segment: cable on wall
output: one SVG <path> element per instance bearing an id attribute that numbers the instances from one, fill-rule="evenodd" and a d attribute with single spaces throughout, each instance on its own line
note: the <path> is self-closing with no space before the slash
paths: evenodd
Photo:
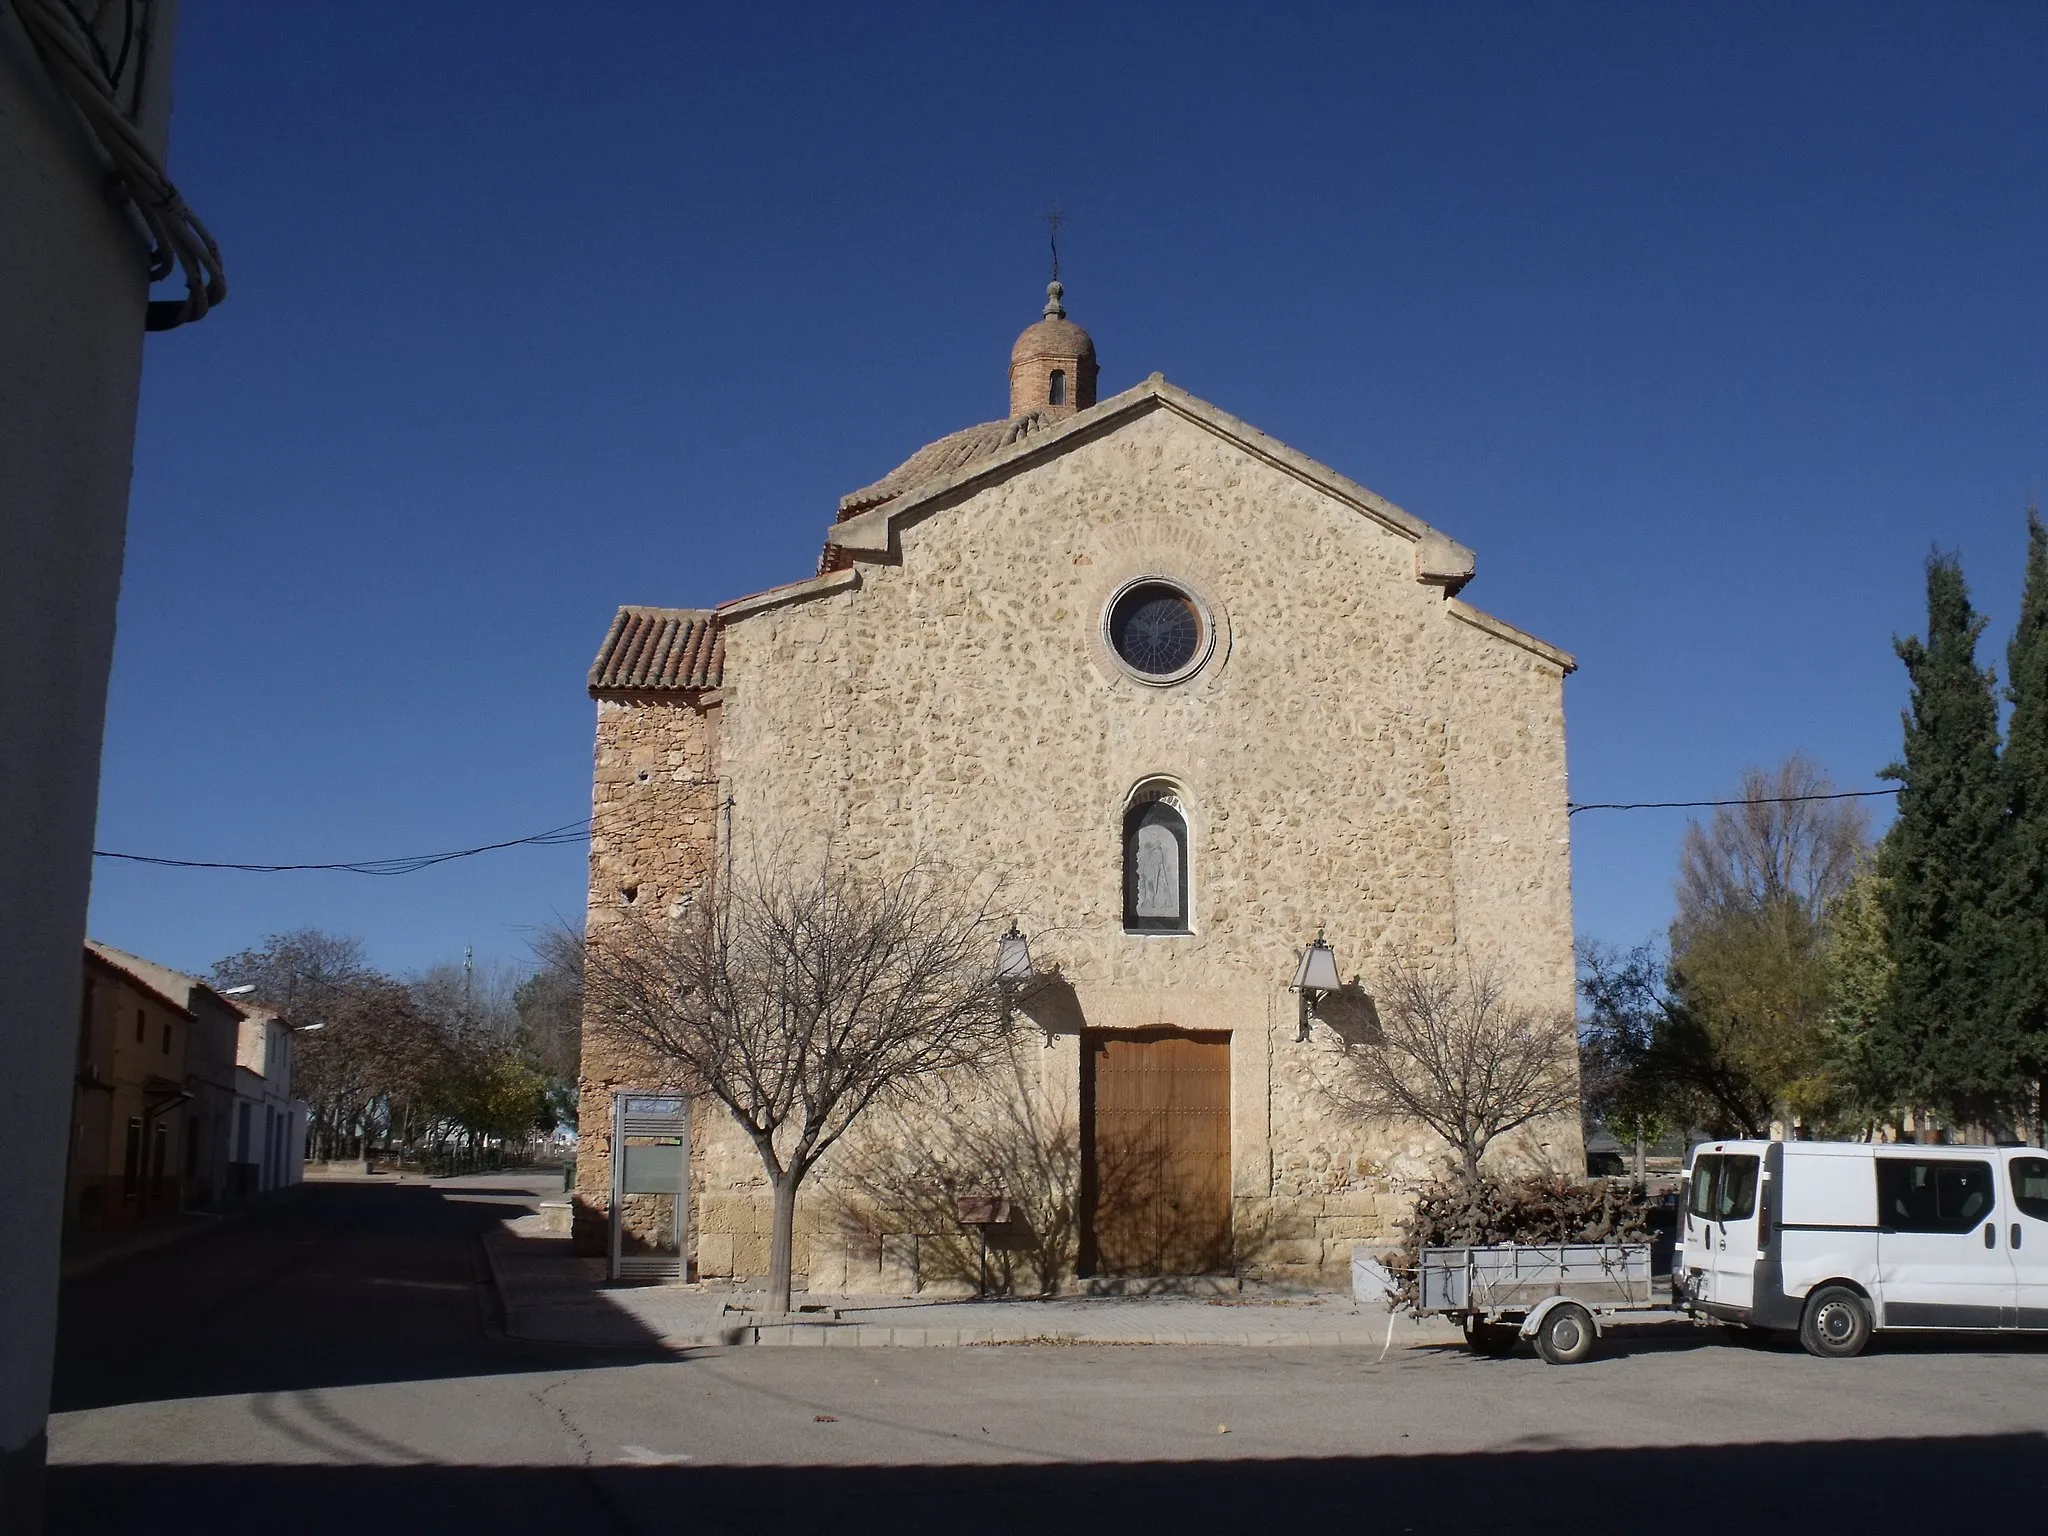
<path id="1" fill-rule="evenodd" d="M 149 276 L 152 283 L 183 269 L 187 290 L 184 299 L 149 301 L 144 328 L 157 332 L 199 320 L 224 300 L 227 292 L 221 255 L 212 236 L 188 206 L 120 103 L 121 79 L 132 51 L 137 61 L 137 80 L 130 98 L 140 100 L 140 73 L 148 51 L 147 0 L 125 0 L 123 36 L 118 55 L 111 61 L 93 29 L 71 0 L 13 0 L 14 10 L 52 81 L 76 107 L 112 165 L 114 174 L 139 216 L 150 238 Z"/>

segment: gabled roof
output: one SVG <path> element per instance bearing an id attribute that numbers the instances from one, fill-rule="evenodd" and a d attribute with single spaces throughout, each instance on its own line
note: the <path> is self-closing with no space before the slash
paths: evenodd
<path id="1" fill-rule="evenodd" d="M 206 986 L 199 979 L 143 959 L 89 938 L 85 943 L 85 958 L 117 976 L 162 1006 L 184 1018 L 191 1019 L 190 994 L 195 987 Z"/>
<path id="2" fill-rule="evenodd" d="M 722 682 L 724 651 L 722 629 L 714 611 L 630 606 L 620 607 L 588 676 L 588 692 L 700 691 L 717 688 Z"/>
<path id="3" fill-rule="evenodd" d="M 1476 574 L 1473 552 L 1387 499 L 1154 374 L 1139 385 L 1061 421 L 995 442 L 986 432 L 994 423 L 939 441 L 869 490 L 881 491 L 900 475 L 906 484 L 893 498 L 843 516 L 827 533 L 828 565 L 850 564 L 854 558 L 887 559 L 894 555 L 897 528 L 954 492 L 974 489 L 1059 452 L 1062 447 L 1155 410 L 1166 410 L 1215 432 L 1255 458 L 1324 492 L 1414 544 L 1415 579 L 1454 597 Z M 1455 616 L 1498 638 L 1522 647 L 1569 672 L 1577 666 L 1572 656 L 1465 603 L 1456 603 Z M 956 441 L 983 449 L 976 456 L 933 454 L 932 472 L 915 479 L 907 473 L 924 455 Z"/>
<path id="4" fill-rule="evenodd" d="M 885 558 L 892 550 L 895 524 L 950 492 L 992 480 L 1010 470 L 1049 456 L 1065 444 L 1160 408 L 1202 425 L 1264 461 L 1311 484 L 1417 544 L 1417 579 L 1456 592 L 1475 571 L 1472 552 L 1386 499 L 1166 381 L 1156 372 L 1137 386 L 1044 429 L 1019 436 L 949 470 L 928 475 L 889 500 L 843 519 L 828 532 L 828 543 L 851 553 Z"/>
<path id="5" fill-rule="evenodd" d="M 724 627 L 750 613 L 860 586 L 858 561 L 895 558 L 897 529 L 955 492 L 969 491 L 1057 454 L 1062 448 L 1158 409 L 1205 427 L 1259 460 L 1320 490 L 1413 544 L 1415 579 L 1453 598 L 1475 575 L 1473 552 L 1390 501 L 1154 374 L 1130 390 L 1056 421 L 1040 411 L 971 427 L 928 444 L 880 480 L 842 498 L 817 575 L 706 610 L 622 606 L 588 675 L 591 695 L 653 691 L 702 692 L 723 686 Z M 1577 666 L 1572 656 L 1463 602 L 1449 603 L 1453 616 L 1494 637 L 1518 646 L 1569 672 Z"/>

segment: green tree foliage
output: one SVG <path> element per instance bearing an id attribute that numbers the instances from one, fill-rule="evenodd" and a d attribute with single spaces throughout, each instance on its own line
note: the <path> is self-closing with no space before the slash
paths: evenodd
<path id="1" fill-rule="evenodd" d="M 1732 804 L 1716 807 L 1709 822 L 1690 824 L 1682 847 L 1676 916 L 1671 931 L 1672 983 L 1699 1035 L 1695 1043 L 1715 1060 L 1717 1078 L 1746 1085 L 1737 1098 L 1743 1103 L 1767 1102 L 1776 1114 L 1809 1122 L 1826 1118 L 1837 1092 L 1826 1068 L 1824 1038 L 1828 1001 L 1822 927 L 1826 906 L 1844 890 L 1868 851 L 1867 819 L 1855 801 L 1828 799 L 1836 785 L 1816 765 L 1796 754 L 1773 770 L 1747 769 Z"/>
<path id="2" fill-rule="evenodd" d="M 554 1124 L 550 1080 L 526 1044 L 514 1000 L 519 985 L 506 972 L 441 965 L 407 983 L 369 967 L 359 941 L 312 930 L 270 936 L 258 947 L 221 960 L 212 971 L 217 986 L 255 988 L 244 999 L 305 1027 L 298 1037 L 293 1091 L 309 1103 L 314 1156 L 357 1156 L 376 1143 L 416 1147 L 522 1143 L 531 1132 Z"/>
<path id="3" fill-rule="evenodd" d="M 2008 696 L 2013 704 L 2002 762 L 2008 817 L 2008 840 L 1996 906 L 2003 946 L 1999 991 L 2005 1034 L 2017 1057 L 2016 1070 L 2037 1084 L 2037 1113 L 2048 1124 L 2048 535 L 2036 510 L 2028 509 L 2028 552 L 2020 616 L 2008 650 Z"/>
<path id="4" fill-rule="evenodd" d="M 1888 918 L 1889 884 L 1881 847 L 1877 858 L 1863 866 L 1829 904 L 1823 921 L 1822 958 L 1826 973 L 1827 1009 L 1824 1031 L 1824 1060 L 1834 1087 L 1833 1119 L 1842 1127 L 1892 1119 L 1896 1108 L 1884 1076 L 1873 1057 L 1874 1045 L 1889 1013 L 1896 969 L 1892 954 Z"/>
<path id="5" fill-rule="evenodd" d="M 1756 1137 L 1768 1134 L 1773 1108 L 1772 1095 L 1721 1049 L 1697 1006 L 1687 997 L 1665 955 L 1651 943 L 1620 953 L 1589 944 L 1580 951 L 1580 988 L 1588 1009 L 1582 1025 L 1582 1072 L 1589 1109 L 1613 1129 L 1631 1134 L 1640 1123 L 1648 1136 L 1652 1126 L 1702 1127 L 1714 1135 Z"/>
<path id="6" fill-rule="evenodd" d="M 1901 760 L 1884 771 L 1902 784 L 1897 820 L 1887 837 L 1888 916 L 1896 973 L 1889 1006 L 1870 1040 L 1870 1064 L 1891 1097 L 1902 1104 L 1932 1109 L 1959 1125 L 2004 1119 L 2024 1091 L 1998 978 L 2004 968 L 1995 904 L 2002 882 L 2007 784 L 2000 771 L 1997 711 L 1991 672 L 1978 668 L 1975 647 L 1985 622 L 1971 606 L 1960 565 L 1953 555 L 1935 554 L 1927 565 L 1928 636 L 1894 642 L 1912 685 Z"/>

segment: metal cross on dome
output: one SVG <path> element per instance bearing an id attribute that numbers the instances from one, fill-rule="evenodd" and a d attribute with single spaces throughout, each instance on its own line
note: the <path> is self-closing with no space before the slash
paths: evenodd
<path id="1" fill-rule="evenodd" d="M 1049 225 L 1049 241 L 1051 256 L 1051 279 L 1055 282 L 1060 281 L 1060 271 L 1057 239 L 1062 224 L 1067 222 L 1068 217 L 1056 205 L 1040 217 Z"/>

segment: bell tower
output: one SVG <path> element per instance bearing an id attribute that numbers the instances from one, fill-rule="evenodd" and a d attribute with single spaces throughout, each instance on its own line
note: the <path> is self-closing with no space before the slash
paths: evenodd
<path id="1" fill-rule="evenodd" d="M 1094 345 L 1088 332 L 1066 318 L 1063 284 L 1056 278 L 1048 284 L 1043 317 L 1021 333 L 1013 348 L 1009 374 L 1010 394 L 1009 416 L 1013 419 L 1035 411 L 1059 420 L 1096 404 L 1097 363 Z"/>

